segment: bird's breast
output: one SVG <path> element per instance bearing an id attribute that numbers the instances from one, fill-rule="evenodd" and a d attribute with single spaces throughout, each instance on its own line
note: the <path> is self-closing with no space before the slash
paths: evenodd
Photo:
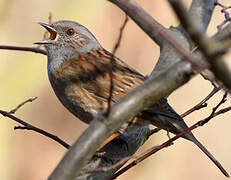
<path id="1" fill-rule="evenodd" d="M 100 101 L 99 101 L 90 93 L 85 89 L 82 82 L 78 80 L 78 75 L 80 75 L 69 66 L 64 65 L 51 70 L 50 71 L 48 66 L 48 74 L 50 82 L 55 93 L 58 98 L 61 102 L 70 112 L 83 121 L 87 123 L 88 123 L 93 119 L 94 115 L 98 113 L 100 110 L 104 109 Z"/>

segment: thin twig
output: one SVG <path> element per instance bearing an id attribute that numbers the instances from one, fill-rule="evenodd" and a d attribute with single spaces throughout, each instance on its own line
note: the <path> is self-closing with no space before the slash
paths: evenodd
<path id="1" fill-rule="evenodd" d="M 231 105 L 230 107 L 224 108 L 220 110 L 215 113 L 214 112 L 214 117 L 220 114 L 223 114 L 231 110 Z"/>
<path id="2" fill-rule="evenodd" d="M 216 78 L 211 77 L 207 74 L 206 73 L 205 71 L 201 72 L 200 74 L 204 79 L 205 80 L 211 81 L 209 82 L 211 83 L 213 87 L 217 87 L 216 83 L 217 83 L 215 79 Z M 222 88 L 224 88 L 223 86 Z"/>
<path id="3" fill-rule="evenodd" d="M 220 89 L 221 88 L 215 87 L 213 89 L 206 97 L 193 107 L 188 110 L 182 114 L 181 113 L 181 117 L 184 117 L 190 114 L 195 111 L 200 109 L 204 107 L 207 107 L 207 103 L 206 102 L 217 93 Z"/>
<path id="4" fill-rule="evenodd" d="M 32 52 L 41 54 L 46 55 L 47 55 L 47 52 L 45 50 L 34 47 L 30 47 L 18 46 L 2 45 L 0 45 L 0 49 L 6 50 L 10 50 L 25 51 Z"/>
<path id="5" fill-rule="evenodd" d="M 2 114 L 2 115 L 11 119 L 23 125 L 24 126 L 23 128 L 15 127 L 15 129 L 23 129 L 32 130 L 43 135 L 48 137 L 52 139 L 57 142 L 63 146 L 68 149 L 70 148 L 70 145 L 69 145 L 58 137 L 48 132 L 46 132 L 46 131 L 36 127 L 20 119 L 6 111 L 0 110 L 0 114 Z"/>
<path id="6" fill-rule="evenodd" d="M 190 127 L 186 129 L 177 135 L 165 142 L 160 145 L 153 147 L 152 148 L 148 150 L 142 155 L 135 160 L 130 163 L 113 175 L 110 179 L 111 180 L 115 179 L 122 174 L 128 170 L 141 162 L 150 156 L 156 153 L 162 149 L 167 147 L 171 145 L 174 141 L 195 129 L 206 124 L 207 123 L 213 118 L 219 115 L 231 110 L 231 107 L 226 108 L 222 109 L 221 110 L 216 112 L 217 109 L 226 101 L 227 93 L 225 93 L 223 97 L 219 103 L 214 107 L 210 115 L 206 118 L 200 121 L 199 121 Z"/>
<path id="7" fill-rule="evenodd" d="M 227 96 L 227 92 L 226 91 L 222 98 L 220 102 L 212 109 L 212 112 L 208 117 L 198 123 L 200 124 L 198 125 L 202 126 L 208 122 L 214 117 L 218 115 L 220 115 L 218 114 L 220 113 L 224 113 L 221 111 L 217 111 L 220 112 L 218 113 L 216 113 L 217 109 L 224 103 L 225 103 L 227 99 L 226 100 Z"/>
<path id="8" fill-rule="evenodd" d="M 111 106 L 113 94 L 114 83 L 113 82 L 113 67 L 115 62 L 114 57 L 115 54 L 118 49 L 119 48 L 123 33 L 124 30 L 128 21 L 128 17 L 125 13 L 125 19 L 120 29 L 120 31 L 118 39 L 115 44 L 112 52 L 111 59 L 110 69 L 109 73 L 110 79 L 110 89 L 109 94 L 108 101 L 107 116 L 110 112 Z"/>
<path id="9" fill-rule="evenodd" d="M 231 21 L 231 19 L 230 14 L 227 10 L 231 8 L 231 6 L 225 6 L 218 2 L 218 0 L 215 2 L 216 7 L 217 6 L 219 6 L 223 9 L 221 9 L 221 13 L 224 13 L 224 18 L 226 19 L 222 22 L 221 23 L 221 24 L 217 26 L 217 30 L 219 31 L 223 28 L 225 24 Z"/>
<path id="10" fill-rule="evenodd" d="M 11 114 L 14 114 L 17 110 L 27 103 L 30 102 L 32 102 L 38 98 L 36 97 L 32 98 L 30 98 L 25 101 L 21 103 L 15 108 L 8 112 Z"/>

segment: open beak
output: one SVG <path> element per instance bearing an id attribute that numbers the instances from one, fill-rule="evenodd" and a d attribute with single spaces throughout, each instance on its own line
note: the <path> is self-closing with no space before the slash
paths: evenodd
<path id="1" fill-rule="evenodd" d="M 42 45 L 47 44 L 52 44 L 53 42 L 53 40 L 55 40 L 57 36 L 57 31 L 52 27 L 51 26 L 51 25 L 39 22 L 39 24 L 47 30 L 50 34 L 50 36 L 48 40 L 38 41 L 40 42 L 36 42 L 33 44 L 38 44 Z"/>

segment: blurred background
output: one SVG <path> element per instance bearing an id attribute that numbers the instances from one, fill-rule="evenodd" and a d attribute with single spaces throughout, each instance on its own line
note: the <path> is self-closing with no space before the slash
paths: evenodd
<path id="1" fill-rule="evenodd" d="M 78 120 L 65 109 L 56 98 L 48 81 L 46 69 L 46 56 L 29 52 L 7 51 L 0 50 L 0 109 L 10 110 L 23 101 L 32 97 L 38 97 L 37 101 L 27 104 L 16 113 L 17 116 L 60 137 L 70 144 L 83 132 L 87 125 Z M 66 19 L 76 21 L 88 27 L 106 49 L 111 50 L 117 38 L 120 27 L 124 19 L 124 14 L 115 6 L 104 0 L 58 0 L 42 0 L 38 1 L 22 0 L 0 0 L 0 44 L 29 46 L 33 46 L 33 43 L 42 39 L 44 31 L 36 22 L 48 22 L 49 11 L 53 14 L 53 21 Z M 0 116 L 0 180 L 39 180 L 46 179 L 62 157 L 66 151 L 63 147 L 50 139 L 31 131 L 14 130 L 13 127 L 19 125 L 9 119 Z M 160 179 L 183 180 L 202 179 L 219 180 L 226 179 L 202 152 L 191 143 L 184 140 L 177 140 L 174 145 L 157 153 L 118 178 L 122 180 L 133 179 Z M 130 20 L 125 30 L 121 45 L 116 55 L 145 75 L 149 74 L 157 61 L 159 54 L 159 47 L 144 34 L 134 22 Z M 204 127 L 196 129 L 194 133 L 198 138 L 223 165 L 230 174 L 231 172 L 231 158 L 230 154 L 231 146 L 230 120 L 231 111 L 214 119 Z M 197 103 L 213 89 L 210 83 L 197 76 L 186 85 L 173 93 L 169 98 L 170 104 L 181 114 Z M 178 23 L 166 0 L 137 0 L 151 15 L 166 27 L 179 24 Z M 212 109 L 219 101 L 223 94 L 221 92 L 209 101 L 208 107 L 192 114 L 185 119 L 189 125 L 209 115 Z M 168 139 L 165 131 L 153 136 L 140 148 L 139 153 Z M 208 34 L 212 35 L 217 31 L 216 26 L 224 20 L 223 16 L 217 7 L 209 27 Z M 230 1 L 222 0 L 222 4 L 230 5 Z M 184 0 L 188 6 L 191 1 Z M 230 105 L 230 98 L 225 105 Z"/>

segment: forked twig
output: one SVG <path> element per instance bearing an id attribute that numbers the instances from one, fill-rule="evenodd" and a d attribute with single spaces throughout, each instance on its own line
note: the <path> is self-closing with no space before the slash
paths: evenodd
<path id="1" fill-rule="evenodd" d="M 2 114 L 2 115 L 11 119 L 23 125 L 24 126 L 18 126 L 13 129 L 24 129 L 31 130 L 48 137 L 52 139 L 57 142 L 63 146 L 68 149 L 70 148 L 70 145 L 68 144 L 58 137 L 50 133 L 45 131 L 45 130 L 38 128 L 20 119 L 6 111 L 0 110 L 0 114 Z"/>
<path id="2" fill-rule="evenodd" d="M 220 111 L 216 112 L 219 107 L 224 103 L 227 101 L 227 93 L 226 91 L 222 98 L 220 102 L 213 108 L 211 114 L 206 118 L 205 119 L 198 122 L 199 126 L 202 126 L 207 123 L 214 117 L 220 114 L 224 114 L 222 113 L 227 112 L 227 108 L 221 109 Z M 223 110 L 226 109 L 226 111 Z"/>
<path id="3" fill-rule="evenodd" d="M 31 98 L 21 103 L 15 108 L 8 112 L 6 111 L 0 110 L 0 114 L 13 120 L 24 126 L 18 126 L 14 127 L 15 130 L 20 129 L 22 129 L 31 130 L 48 137 L 52 139 L 57 142 L 63 146 L 68 149 L 70 148 L 70 145 L 68 144 L 58 137 L 50 133 L 45 131 L 46 130 L 41 129 L 30 124 L 15 116 L 12 114 L 14 113 L 21 107 L 27 103 L 30 102 L 34 101 L 37 97 L 33 98 Z"/>
<path id="4" fill-rule="evenodd" d="M 216 7 L 217 6 L 219 6 L 223 9 L 221 9 L 221 13 L 224 13 L 224 18 L 226 19 L 222 22 L 221 23 L 221 24 L 217 26 L 218 31 L 219 31 L 223 28 L 225 24 L 231 21 L 231 19 L 230 14 L 227 10 L 231 8 L 231 6 L 225 6 L 218 2 L 218 0 L 215 2 Z"/>
<path id="5" fill-rule="evenodd" d="M 207 107 L 207 103 L 206 102 L 217 93 L 220 89 L 219 87 L 214 87 L 213 89 L 206 97 L 193 107 L 188 110 L 182 114 L 181 113 L 181 117 L 184 117 L 190 114 L 195 111 L 200 109 L 204 107 Z"/>

